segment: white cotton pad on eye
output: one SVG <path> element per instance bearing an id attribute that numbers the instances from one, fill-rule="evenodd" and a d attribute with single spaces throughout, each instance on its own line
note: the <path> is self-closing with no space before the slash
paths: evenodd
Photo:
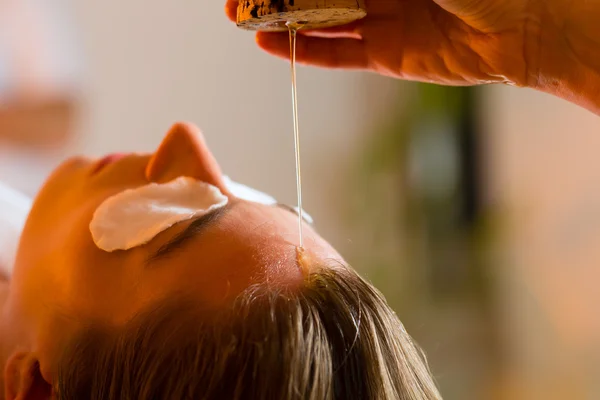
<path id="1" fill-rule="evenodd" d="M 90 223 L 90 230 L 95 244 L 104 251 L 127 250 L 147 243 L 160 233 L 177 223 L 204 215 L 228 204 L 228 198 L 215 186 L 186 177 L 181 177 L 164 184 L 153 183 L 133 189 L 128 189 L 105 200 L 96 210 Z"/>

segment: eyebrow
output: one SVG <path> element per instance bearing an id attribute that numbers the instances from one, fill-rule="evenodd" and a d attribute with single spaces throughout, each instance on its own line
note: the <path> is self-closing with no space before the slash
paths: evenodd
<path id="1" fill-rule="evenodd" d="M 175 250 L 181 248 L 190 241 L 200 235 L 210 227 L 217 223 L 217 222 L 232 209 L 231 202 L 224 207 L 219 208 L 200 217 L 191 222 L 187 227 L 162 246 L 147 259 L 147 263 L 150 263 L 159 259 L 164 258 L 171 254 Z"/>

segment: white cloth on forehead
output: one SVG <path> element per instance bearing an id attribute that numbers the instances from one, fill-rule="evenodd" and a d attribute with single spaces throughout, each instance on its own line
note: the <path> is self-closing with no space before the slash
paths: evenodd
<path id="1" fill-rule="evenodd" d="M 277 204 L 277 200 L 273 197 L 269 195 L 258 190 L 254 189 L 250 187 L 236 182 L 227 176 L 224 176 L 224 180 L 228 190 L 235 196 L 242 199 L 259 203 L 267 205 L 273 205 Z"/>
<path id="2" fill-rule="evenodd" d="M 223 176 L 227 187 L 230 192 L 237 197 L 242 199 L 268 205 L 273 205 L 278 204 L 278 201 L 273 197 L 265 193 L 234 181 L 227 176 Z M 303 217 L 306 222 L 313 223 L 312 217 L 303 209 Z M 297 206 L 290 207 L 298 213 L 299 209 Z"/>

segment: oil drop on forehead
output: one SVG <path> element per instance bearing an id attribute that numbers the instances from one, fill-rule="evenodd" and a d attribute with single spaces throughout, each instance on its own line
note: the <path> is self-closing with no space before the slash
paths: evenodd
<path id="1" fill-rule="evenodd" d="M 296 72 L 296 48 L 297 30 L 301 28 L 304 24 L 303 22 L 290 22 L 285 23 L 289 30 L 290 44 L 290 63 L 291 67 L 292 97 L 293 119 L 295 150 L 296 176 L 298 217 L 299 239 L 299 245 L 300 249 L 303 249 L 303 229 L 302 225 L 303 219 L 302 196 L 302 182 L 301 175 L 300 152 L 300 143 L 298 118 L 297 97 Z"/>

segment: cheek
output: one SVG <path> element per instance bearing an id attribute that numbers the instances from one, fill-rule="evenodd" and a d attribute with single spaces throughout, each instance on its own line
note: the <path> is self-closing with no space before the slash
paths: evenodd
<path id="1" fill-rule="evenodd" d="M 35 199 L 26 223 L 25 232 L 33 231 L 33 234 L 44 232 L 44 230 L 53 230 L 63 225 L 63 220 L 72 210 L 80 207 L 81 199 L 86 199 L 83 195 L 83 187 L 81 177 L 85 164 L 77 159 L 66 162 L 55 170 L 42 187 Z"/>
<path id="2" fill-rule="evenodd" d="M 45 201 L 49 197 L 41 197 L 34 207 L 21 236 L 13 277 L 13 284 L 18 285 L 22 296 L 31 297 L 31 302 L 42 302 L 63 303 L 70 297 L 78 279 L 76 274 L 79 267 L 89 264 L 94 259 L 93 246 L 87 225 L 90 218 L 91 212 L 86 206 L 76 209 L 70 203 L 65 196 L 55 201 Z M 50 193 L 46 192 L 44 196 Z"/>
<path id="3" fill-rule="evenodd" d="M 40 251 L 23 258 L 15 277 L 15 283 L 19 288 L 17 296 L 23 298 L 24 306 L 36 317 L 42 317 L 47 313 L 63 315 L 64 314 L 83 322 L 100 321 L 109 324 L 117 324 L 127 320 L 139 309 L 139 298 L 143 296 L 140 285 L 143 281 L 139 266 L 144 256 L 138 252 L 106 253 L 96 248 L 89 234 L 83 236 L 80 231 L 70 233 L 60 232 L 64 240 L 52 240 L 41 247 Z"/>

